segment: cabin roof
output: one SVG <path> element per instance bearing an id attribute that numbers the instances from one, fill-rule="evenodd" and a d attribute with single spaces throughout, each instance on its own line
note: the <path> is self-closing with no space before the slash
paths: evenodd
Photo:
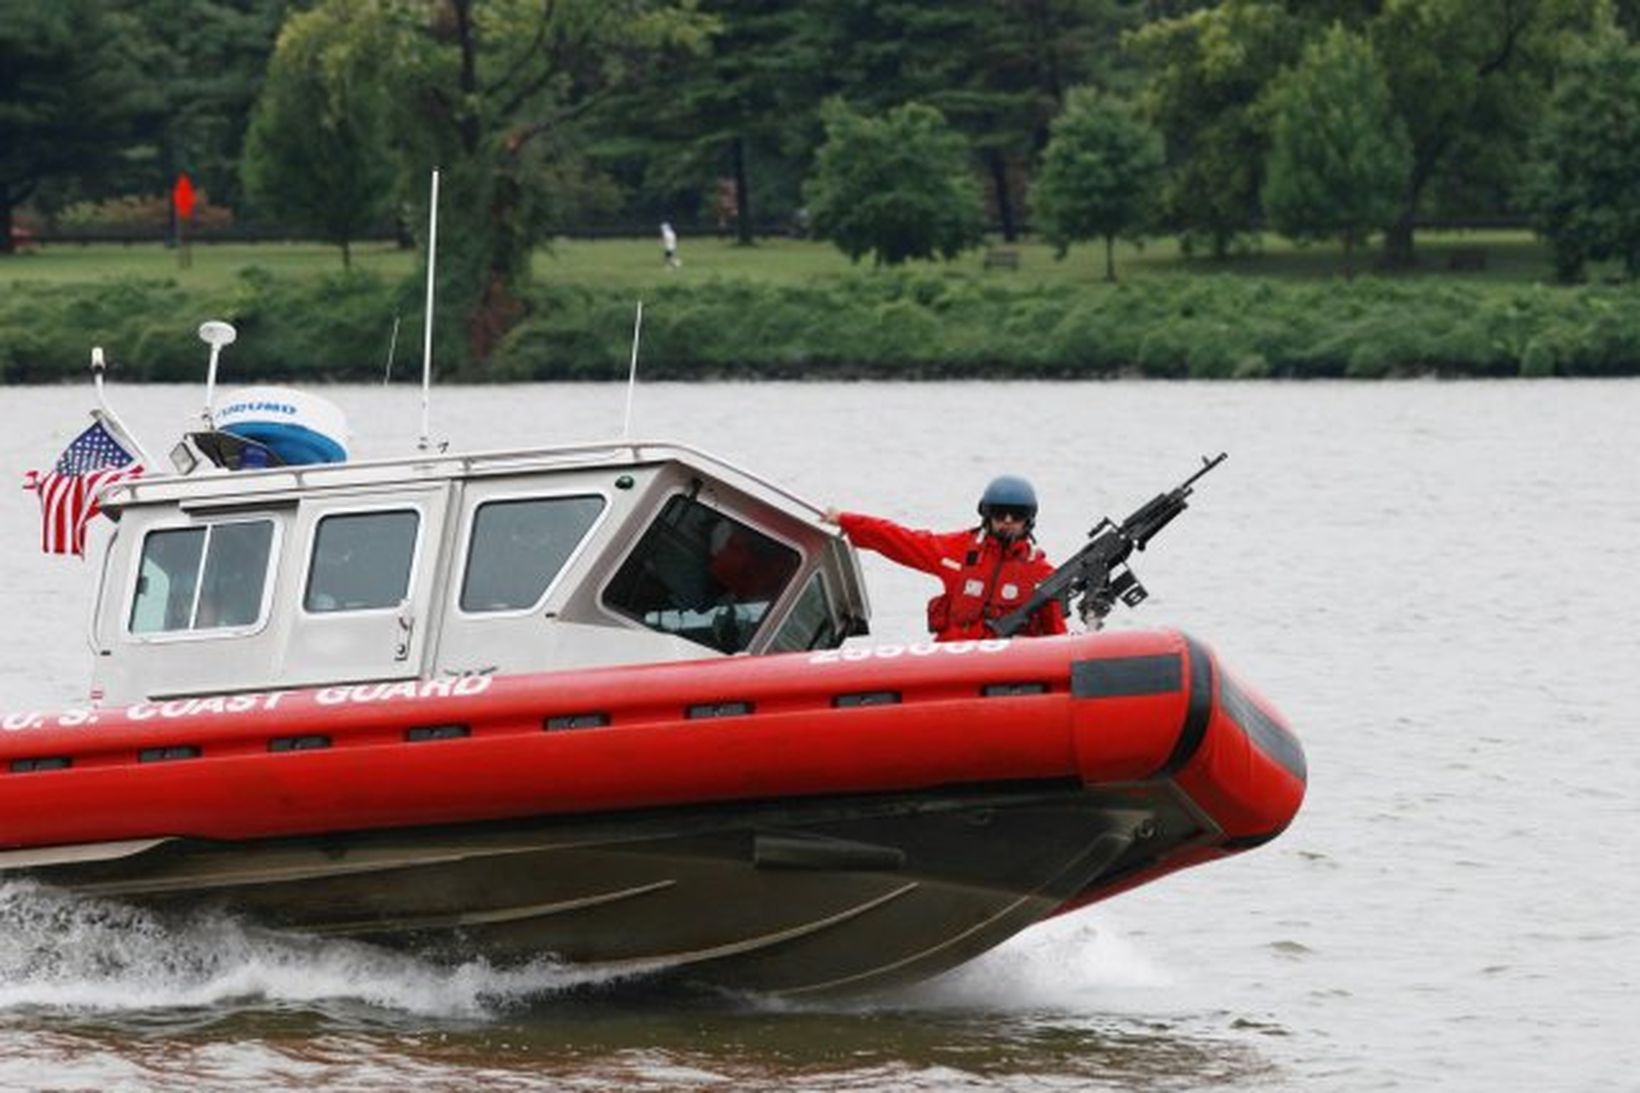
<path id="1" fill-rule="evenodd" d="M 502 475 L 548 474 L 589 469 L 652 466 L 674 462 L 702 472 L 785 509 L 799 509 L 812 518 L 823 511 L 819 506 L 760 476 L 692 446 L 673 442 L 624 440 L 534 448 L 463 452 L 419 452 L 408 455 L 355 461 L 235 471 L 213 469 L 188 475 L 176 474 L 125 480 L 109 488 L 101 499 L 102 508 L 115 511 L 138 505 L 228 500 L 239 504 L 274 503 L 320 489 L 455 480 Z"/>

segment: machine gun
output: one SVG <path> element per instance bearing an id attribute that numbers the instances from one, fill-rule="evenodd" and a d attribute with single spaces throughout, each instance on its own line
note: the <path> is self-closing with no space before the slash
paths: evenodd
<path id="1" fill-rule="evenodd" d="M 998 636 L 1009 637 L 1023 628 L 1034 613 L 1051 601 L 1057 600 L 1068 615 L 1072 599 L 1079 597 L 1078 612 L 1083 624 L 1098 630 L 1118 600 L 1132 607 L 1143 601 L 1149 594 L 1125 563 L 1135 549 L 1142 550 L 1158 532 L 1187 508 L 1194 483 L 1228 458 L 1223 452 L 1212 458 L 1202 457 L 1202 466 L 1177 487 L 1149 501 L 1118 525 L 1105 516 L 1089 533 L 1087 542 L 1073 557 L 1038 584 L 1032 596 L 1022 606 L 988 624 Z"/>

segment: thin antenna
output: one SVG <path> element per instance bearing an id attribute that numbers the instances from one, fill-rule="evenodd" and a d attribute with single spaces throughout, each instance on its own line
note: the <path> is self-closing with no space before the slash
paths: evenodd
<path id="1" fill-rule="evenodd" d="M 434 308 L 434 280 L 436 257 L 437 220 L 439 185 L 439 171 L 435 168 L 432 173 L 428 241 L 426 303 L 424 322 L 424 360 L 422 394 L 422 427 L 418 450 L 426 451 L 430 446 L 430 389 L 432 369 L 433 316 Z"/>
<path id="2" fill-rule="evenodd" d="M 643 311 L 643 304 L 641 298 L 637 304 L 633 336 L 623 431 L 623 439 L 630 440 L 630 434 L 637 370 Z"/>
<path id="3" fill-rule="evenodd" d="M 396 345 L 398 338 L 400 326 L 400 315 L 395 313 L 394 321 L 386 361 L 384 373 L 384 386 L 390 385 L 392 369 L 396 353 Z"/>

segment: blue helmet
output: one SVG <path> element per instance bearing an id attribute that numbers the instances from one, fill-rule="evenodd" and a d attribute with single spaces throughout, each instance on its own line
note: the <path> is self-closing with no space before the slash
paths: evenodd
<path id="1" fill-rule="evenodd" d="M 1025 511 L 1029 520 L 1034 520 L 1038 509 L 1036 494 L 1030 482 L 1020 476 L 1003 475 L 993 479 L 986 487 L 978 504 L 978 512 L 983 517 L 987 516 L 993 507 L 1019 508 Z"/>

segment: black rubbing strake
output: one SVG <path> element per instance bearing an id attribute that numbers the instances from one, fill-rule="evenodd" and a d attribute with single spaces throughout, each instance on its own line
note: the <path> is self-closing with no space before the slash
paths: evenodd
<path id="1" fill-rule="evenodd" d="M 1182 683 L 1181 660 L 1177 654 L 1166 654 L 1081 660 L 1073 662 L 1071 669 L 1071 688 L 1073 696 L 1084 698 L 1111 698 L 1173 693 L 1179 691 Z"/>
<path id="2" fill-rule="evenodd" d="M 1288 729 L 1260 708 L 1227 676 L 1220 683 L 1220 703 L 1224 710 L 1246 733 L 1260 751 L 1280 765 L 1300 781 L 1307 781 L 1307 764 L 1302 745 Z"/>
<path id="3" fill-rule="evenodd" d="M 1205 737 L 1212 710 L 1214 683 L 1213 661 L 1206 649 L 1194 640 L 1186 637 L 1190 689 L 1186 715 L 1180 734 L 1168 759 L 1158 774 L 1174 774 L 1187 763 L 1199 748 Z"/>

